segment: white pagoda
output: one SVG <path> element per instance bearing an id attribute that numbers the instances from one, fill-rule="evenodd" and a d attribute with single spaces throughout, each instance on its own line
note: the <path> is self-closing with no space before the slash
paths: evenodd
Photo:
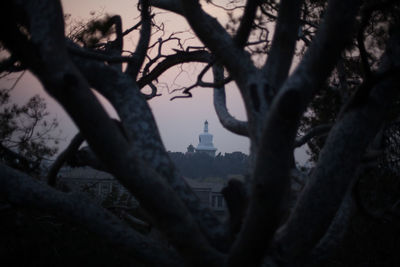
<path id="1" fill-rule="evenodd" d="M 213 135 L 209 133 L 208 132 L 208 124 L 207 119 L 204 124 L 204 132 L 200 134 L 199 135 L 199 143 L 198 145 L 195 149 L 196 152 L 200 152 L 205 153 L 213 157 L 215 156 L 215 151 L 216 153 L 217 148 L 214 147 L 213 142 Z"/>

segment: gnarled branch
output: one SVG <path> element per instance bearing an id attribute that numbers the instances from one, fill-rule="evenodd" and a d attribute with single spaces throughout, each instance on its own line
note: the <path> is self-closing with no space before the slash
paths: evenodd
<path id="1" fill-rule="evenodd" d="M 202 62 L 207 63 L 211 61 L 212 57 L 210 53 L 204 50 L 198 51 L 177 51 L 175 54 L 166 56 L 154 69 L 144 76 L 139 79 L 137 83 L 140 88 L 141 88 L 148 84 L 152 81 L 156 80 L 159 76 L 171 67 L 180 64 L 191 62 Z"/>
<path id="2" fill-rule="evenodd" d="M 7 33 L 14 30 L 13 35 L 2 36 L 2 40 L 9 50 L 19 56 L 22 62 L 26 62 L 32 71 L 40 80 L 48 92 L 60 102 L 76 124 L 91 147 L 103 163 L 110 169 L 112 174 L 139 200 L 141 204 L 151 216 L 153 222 L 181 254 L 187 263 L 196 266 L 220 266 L 223 261 L 223 256 L 210 246 L 186 208 L 171 188 L 157 173 L 134 154 L 130 145 L 108 115 L 91 90 L 87 82 L 70 60 L 65 46 L 63 20 L 60 2 L 54 1 L 43 1 L 39 3 L 24 2 L 22 6 L 29 20 L 31 39 L 24 38 L 24 43 L 16 43 L 14 36 L 22 34 L 16 25 L 9 21 L 5 22 L 5 27 L 9 29 Z M 35 48 L 30 41 L 35 39 Z M 44 7 L 48 12 L 42 13 Z M 157 194 L 157 198 L 153 198 L 153 194 Z"/>
<path id="3" fill-rule="evenodd" d="M 247 122 L 238 120 L 231 115 L 228 110 L 226 104 L 225 89 L 225 85 L 218 88 L 214 88 L 214 97 L 213 95 L 214 103 L 214 107 L 219 120 L 224 127 L 228 130 L 239 135 L 245 136 L 249 136 L 248 131 L 248 127 Z M 223 81 L 223 67 L 217 63 L 213 66 L 214 82 L 216 84 Z"/>
<path id="4" fill-rule="evenodd" d="M 58 214 L 69 220 L 84 226 L 88 230 L 97 234 L 103 237 L 112 244 L 121 248 L 126 252 L 131 254 L 135 259 L 153 266 L 157 266 L 162 263 L 163 266 L 183 266 L 183 260 L 179 257 L 175 251 L 147 238 L 120 221 L 115 215 L 93 203 L 89 198 L 80 193 L 63 193 L 36 181 L 32 178 L 7 166 L 0 163 L 0 195 L 13 205 L 21 205 L 51 212 Z"/>
<path id="5" fill-rule="evenodd" d="M 92 61 L 78 57 L 74 57 L 73 59 L 92 87 L 96 89 L 108 99 L 115 108 L 126 130 L 126 133 L 132 141 L 130 145 L 135 154 L 153 167 L 157 172 L 161 174 L 186 205 L 192 215 L 196 220 L 207 237 L 211 240 L 213 244 L 218 243 L 218 247 L 224 246 L 225 230 L 215 215 L 206 207 L 201 206 L 200 202 L 182 178 L 181 175 L 171 161 L 163 145 L 151 111 L 144 97 L 139 91 L 131 77 L 108 67 L 100 62 Z M 105 79 L 98 79 L 100 74 Z"/>
<path id="6" fill-rule="evenodd" d="M 79 131 L 73 138 L 67 148 L 58 156 L 56 160 L 52 165 L 48 173 L 46 178 L 48 185 L 52 186 L 56 186 L 57 180 L 57 175 L 59 171 L 63 164 L 69 160 L 77 151 L 78 150 L 80 145 L 83 143 L 84 139 L 81 133 Z"/>
<path id="7" fill-rule="evenodd" d="M 211 51 L 220 61 L 220 63 L 224 65 L 229 72 L 233 80 L 237 82 L 240 90 L 245 90 L 246 88 L 249 76 L 248 74 L 257 72 L 255 67 L 248 54 L 243 49 L 239 48 L 231 37 L 215 18 L 213 18 L 202 9 L 198 1 L 194 0 L 186 0 L 180 2 L 185 12 L 185 17 L 196 34 L 199 38 Z"/>
<path id="8" fill-rule="evenodd" d="M 386 112 L 386 108 L 393 101 L 397 94 L 396 90 L 400 85 L 400 79 L 397 71 L 376 84 L 359 105 L 349 109 L 331 130 L 316 167 L 299 200 L 295 209 L 278 239 L 283 258 L 291 261 L 296 261 L 307 251 L 325 234 L 345 195 L 357 174 L 357 170 L 363 158 L 364 152 L 379 130 Z M 399 41 L 400 35 L 394 37 L 388 45 L 383 59 L 382 70 L 400 65 L 398 61 L 400 50 Z M 307 231 L 296 231 L 306 225 Z M 319 216 L 309 220 L 315 214 L 319 214 Z"/>
<path id="9" fill-rule="evenodd" d="M 311 46 L 296 70 L 283 85 L 273 102 L 265 122 L 253 177 L 252 194 L 246 219 L 241 232 L 232 249 L 228 262 L 228 266 L 256 265 L 260 263 L 271 240 L 282 219 L 286 206 L 290 183 L 290 172 L 294 142 L 300 118 L 315 93 L 320 87 L 334 67 L 342 50 L 350 39 L 353 31 L 356 13 L 360 4 L 357 0 L 345 3 L 339 0 L 333 0 L 329 2 L 324 21 Z M 320 58 L 325 58 L 325 64 L 321 67 Z M 337 28 L 347 29 L 338 33 Z M 342 15 L 339 19 L 337 15 L 339 11 Z"/>

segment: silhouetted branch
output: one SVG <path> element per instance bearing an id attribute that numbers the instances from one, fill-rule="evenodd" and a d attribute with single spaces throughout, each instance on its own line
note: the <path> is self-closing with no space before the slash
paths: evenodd
<path id="1" fill-rule="evenodd" d="M 83 143 L 84 139 L 81 133 L 79 131 L 73 138 L 67 148 L 58 156 L 56 160 L 52 165 L 48 173 L 46 178 L 48 185 L 52 186 L 56 186 L 57 180 L 57 175 L 59 171 L 63 164 L 69 160 L 77 151 L 82 143 Z"/>
<path id="2" fill-rule="evenodd" d="M 120 16 L 118 15 L 113 15 L 109 20 L 109 22 L 115 25 L 116 40 L 115 38 L 115 40 L 111 42 L 111 47 L 109 47 L 113 50 L 116 50 L 119 55 L 122 53 L 123 45 L 123 36 L 124 36 L 122 32 L 122 21 Z"/>
<path id="3" fill-rule="evenodd" d="M 148 84 L 151 89 L 151 93 L 149 94 L 144 94 L 144 95 L 147 101 L 148 100 L 149 100 L 157 96 L 159 96 L 162 94 L 157 94 L 157 87 L 152 83 L 150 83 Z"/>
<path id="4" fill-rule="evenodd" d="M 294 53 L 296 41 L 298 36 L 298 31 L 300 24 L 300 11 L 303 0 L 297 0 L 295 1 L 281 1 L 279 5 L 279 11 L 271 47 L 267 60 L 263 68 L 265 76 L 268 81 L 269 86 L 268 90 L 273 90 L 270 92 L 264 92 L 274 96 L 282 84 L 286 79 L 290 69 Z"/>
<path id="5" fill-rule="evenodd" d="M 100 51 L 95 51 L 80 47 L 72 42 L 73 41 L 67 41 L 68 46 L 67 47 L 69 52 L 76 55 L 87 58 L 105 62 L 113 63 L 117 63 L 130 62 L 133 60 L 131 57 L 118 55 L 109 55 L 104 53 Z"/>
<path id="6" fill-rule="evenodd" d="M 161 174 L 186 205 L 202 230 L 213 243 L 223 244 L 225 237 L 225 229 L 218 219 L 207 207 L 203 207 L 200 202 L 182 178 L 181 175 L 171 161 L 164 147 L 152 114 L 147 102 L 131 77 L 115 70 L 109 67 L 103 63 L 77 57 L 73 57 L 74 62 L 89 82 L 91 87 L 95 89 L 107 98 L 116 110 L 125 129 L 125 131 L 131 141 L 130 145 L 135 154 L 153 167 L 157 172 Z"/>
<path id="7" fill-rule="evenodd" d="M 141 15 L 142 23 L 140 33 L 140 38 L 137 46 L 135 51 L 132 56 L 135 60 L 129 63 L 127 68 L 126 73 L 132 76 L 135 81 L 146 57 L 146 53 L 148 48 L 151 32 L 151 18 L 149 12 L 149 5 L 148 0 L 140 0 L 141 6 Z"/>
<path id="8" fill-rule="evenodd" d="M 185 51 L 177 51 L 176 54 L 165 56 L 165 59 L 158 64 L 154 69 L 147 74 L 142 77 L 138 80 L 138 85 L 141 89 L 143 87 L 152 81 L 156 80 L 159 76 L 171 67 L 180 64 L 191 62 L 202 62 L 207 63 L 211 61 L 212 57 L 210 53 L 206 51 L 203 50 L 199 51 L 193 51 L 189 52 Z"/>
<path id="9" fill-rule="evenodd" d="M 183 266 L 183 262 L 176 252 L 170 248 L 165 247 L 154 241 L 143 236 L 122 222 L 110 212 L 98 206 L 82 193 L 63 193 L 36 181 L 27 175 L 12 169 L 0 163 L 0 195 L 12 204 L 17 205 L 34 208 L 58 214 L 69 220 L 81 225 L 90 231 L 95 233 L 103 237 L 112 244 L 119 247 L 131 255 L 137 260 L 144 262 L 152 266 L 159 266 L 160 262 L 164 266 Z"/>
<path id="10" fill-rule="evenodd" d="M 0 62 L 0 73 L 5 72 L 17 72 L 25 70 L 26 68 L 21 65 L 16 65 L 17 61 L 18 62 L 16 58 L 12 56 L 9 57 L 5 59 Z"/>
<path id="11" fill-rule="evenodd" d="M 223 85 L 218 88 L 216 86 L 214 89 L 214 107 L 219 120 L 224 127 L 228 130 L 239 135 L 245 136 L 249 136 L 247 122 L 238 120 L 231 115 L 228 110 L 226 105 L 225 88 Z M 223 67 L 217 64 L 213 65 L 214 82 L 215 84 L 220 83 L 224 79 L 223 74 Z"/>
<path id="12" fill-rule="evenodd" d="M 199 38 L 215 56 L 219 59 L 220 63 L 224 65 L 233 79 L 239 84 L 239 90 L 245 90 L 245 86 L 248 81 L 248 74 L 257 72 L 257 71 L 248 54 L 243 49 L 239 48 L 231 37 L 215 18 L 212 17 L 202 9 L 198 1 L 194 0 L 190 0 L 186 1 L 180 1 L 186 15 L 185 17 L 193 30 Z"/>
<path id="13" fill-rule="evenodd" d="M 388 107 L 397 95 L 396 88 L 400 86 L 400 75 L 394 73 L 376 84 L 359 105 L 355 106 L 345 113 L 332 129 L 321 152 L 317 165 L 299 200 L 295 209 L 281 234 L 278 242 L 284 258 L 290 262 L 299 260 L 304 253 L 314 246 L 316 241 L 320 239 L 326 232 L 341 204 L 345 195 L 355 178 L 366 149 L 376 135 L 381 126 Z M 394 35 L 388 44 L 383 58 L 380 72 L 385 72 L 389 68 L 399 65 L 398 58 L 400 51 L 399 40 L 400 36 Z M 298 228 L 307 225 L 307 231 L 302 231 L 300 239 L 298 230 Z M 318 218 L 314 217 L 311 221 L 312 214 L 319 214 Z"/>
<path id="14" fill-rule="evenodd" d="M 149 3 L 152 6 L 170 11 L 181 15 L 184 15 L 184 11 L 182 7 L 181 2 L 180 0 L 150 0 Z"/>
<path id="15" fill-rule="evenodd" d="M 26 39 L 26 43 L 16 43 L 14 37 L 20 30 L 8 20 L 5 24 L 14 34 L 1 37 L 8 49 L 21 57 L 21 61 L 27 63 L 32 71 L 40 80 L 48 93 L 57 99 L 74 121 L 91 147 L 102 162 L 110 169 L 112 174 L 140 201 L 141 205 L 151 216 L 154 223 L 171 243 L 181 254 L 187 263 L 196 266 L 220 266 L 223 261 L 223 256 L 210 246 L 194 220 L 183 203 L 156 170 L 150 167 L 133 152 L 131 146 L 110 118 L 91 90 L 87 82 L 69 58 L 65 44 L 63 17 L 60 3 L 55 1 L 48 1 L 44 3 L 49 11 L 43 14 L 41 5 L 37 6 L 23 2 L 21 8 L 26 14 L 30 24 L 29 33 L 35 41 L 35 47 Z M 130 122 L 125 122 L 124 126 L 126 129 Z M 153 198 L 153 194 L 157 194 L 157 198 Z M 129 110 L 130 116 L 133 111 Z M 130 96 L 126 100 L 131 100 Z"/>
<path id="16" fill-rule="evenodd" d="M 240 20 L 240 24 L 238 29 L 234 38 L 234 40 L 238 46 L 242 48 L 246 45 L 249 35 L 250 35 L 255 15 L 257 10 L 258 4 L 258 0 L 247 0 L 243 16 Z"/>
<path id="17" fill-rule="evenodd" d="M 314 127 L 301 137 L 297 138 L 294 145 L 295 148 L 299 147 L 305 144 L 310 140 L 313 138 L 318 137 L 323 135 L 327 135 L 331 128 L 332 128 L 333 124 L 323 124 Z"/>
<path id="18" fill-rule="evenodd" d="M 295 137 L 298 129 L 297 125 L 309 102 L 331 72 L 340 56 L 341 52 L 352 37 L 355 19 L 360 3 L 355 1 L 345 3 L 339 0 L 334 0 L 329 2 L 324 20 L 312 44 L 295 71 L 285 82 L 272 103 L 269 113 L 264 122 L 261 142 L 258 149 L 256 165 L 254 171 L 251 197 L 247 215 L 241 232 L 232 248 L 228 262 L 228 266 L 258 265 L 261 261 L 267 248 L 285 213 L 290 183 L 290 172 Z M 324 65 L 320 64 L 320 58 L 324 58 Z M 339 11 L 343 16 L 337 17 Z M 346 29 L 339 32 L 337 28 Z M 313 75 L 313 79 L 308 78 Z"/>

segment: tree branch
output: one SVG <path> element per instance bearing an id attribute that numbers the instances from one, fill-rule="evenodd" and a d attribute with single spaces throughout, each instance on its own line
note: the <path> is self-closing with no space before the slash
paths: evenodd
<path id="1" fill-rule="evenodd" d="M 291 167 L 294 142 L 300 118 L 312 97 L 330 73 L 337 61 L 341 52 L 352 36 L 355 19 L 359 5 L 359 1 L 344 2 L 339 0 L 334 0 L 329 2 L 324 21 L 319 30 L 311 46 L 295 71 L 284 84 L 272 103 L 269 113 L 265 119 L 261 142 L 257 155 L 253 177 L 252 191 L 247 216 L 241 232 L 232 249 L 228 262 L 228 266 L 256 265 L 260 263 L 271 240 L 282 219 L 283 214 L 287 209 L 286 202 L 289 190 L 290 182 L 289 172 Z M 324 59 L 324 64 L 321 64 L 321 59 Z M 338 17 L 337 12 L 343 15 Z M 339 32 L 338 28 L 345 30 Z"/>
<path id="2" fill-rule="evenodd" d="M 180 64 L 191 62 L 202 62 L 207 63 L 211 61 L 212 57 L 210 53 L 204 50 L 198 51 L 191 51 L 193 52 L 185 51 L 177 51 L 176 54 L 166 56 L 164 60 L 159 63 L 152 71 L 139 79 L 137 83 L 138 83 L 139 88 L 143 88 L 146 85 L 155 80 L 163 73 L 171 67 Z"/>
<path id="3" fill-rule="evenodd" d="M 246 44 L 252 29 L 253 23 L 257 9 L 258 5 L 258 0 L 247 0 L 247 2 L 245 8 L 244 13 L 240 21 L 241 21 L 238 29 L 234 38 L 234 42 L 241 48 L 245 47 Z"/>
<path id="4" fill-rule="evenodd" d="M 319 160 L 313 174 L 309 180 L 295 209 L 280 235 L 278 239 L 279 249 L 282 253 L 282 257 L 290 262 L 294 262 L 312 248 L 316 243 L 326 232 L 355 176 L 357 169 L 363 158 L 364 152 L 379 130 L 388 107 L 394 100 L 397 95 L 397 89 L 400 85 L 399 71 L 397 71 L 375 85 L 363 102 L 347 111 L 342 118 L 331 130 L 324 147 L 320 154 Z M 400 66 L 399 57 L 400 53 L 399 34 L 389 41 L 384 57 L 381 71 Z M 297 231 L 303 227 L 307 227 L 305 231 Z M 316 218 L 314 214 L 320 214 Z"/>
<path id="5" fill-rule="evenodd" d="M 294 146 L 296 148 L 301 146 L 305 144 L 310 140 L 315 137 L 317 137 L 323 135 L 327 135 L 331 128 L 332 128 L 333 124 L 323 124 L 314 127 L 301 137 L 296 139 Z"/>
<path id="6" fill-rule="evenodd" d="M 181 15 L 184 15 L 184 11 L 181 4 L 180 0 L 150 0 L 149 2 L 151 6 L 152 6 L 170 11 Z"/>
<path id="7" fill-rule="evenodd" d="M 78 57 L 73 58 L 73 59 L 92 87 L 96 89 L 109 100 L 116 110 L 120 118 L 128 136 L 131 141 L 130 145 L 135 154 L 145 162 L 151 165 L 158 173 L 162 175 L 184 203 L 198 223 L 205 234 L 214 245 L 220 248 L 227 247 L 225 237 L 226 232 L 223 226 L 218 219 L 208 208 L 201 205 L 199 200 L 186 183 L 170 159 L 162 143 L 160 135 L 153 116 L 145 98 L 139 91 L 131 77 L 109 68 L 105 64 Z M 104 78 L 99 80 L 99 75 Z"/>
<path id="8" fill-rule="evenodd" d="M 76 124 L 91 147 L 99 158 L 111 171 L 114 176 L 139 200 L 141 204 L 151 216 L 154 224 L 158 227 L 181 254 L 187 263 L 194 266 L 220 266 L 223 262 L 223 256 L 210 246 L 200 231 L 197 224 L 189 214 L 186 208 L 173 191 L 164 181 L 156 171 L 135 156 L 129 144 L 107 114 L 102 106 L 92 92 L 86 81 L 70 60 L 65 46 L 63 20 L 60 2 L 48 1 L 22 3 L 22 7 L 26 13 L 29 20 L 31 40 L 25 39 L 26 43 L 16 43 L 15 35 L 22 34 L 14 23 L 7 20 L 1 28 L 8 28 L 8 34 L 12 30 L 14 35 L 2 35 L 2 41 L 9 50 L 27 64 L 42 83 L 47 91 L 60 102 Z M 30 40 L 35 41 L 34 48 Z M 157 198 L 152 197 L 157 194 Z"/>
<path id="9" fill-rule="evenodd" d="M 77 151 L 82 143 L 83 143 L 84 139 L 81 133 L 79 132 L 78 132 L 71 141 L 67 148 L 58 156 L 56 160 L 52 165 L 48 173 L 46 178 L 48 185 L 52 186 L 56 186 L 57 180 L 57 175 L 59 171 L 63 164 L 69 160 Z"/>
<path id="10" fill-rule="evenodd" d="M 0 62 L 0 73 L 5 72 L 19 72 L 25 70 L 26 68 L 22 66 L 17 66 L 14 64 L 18 62 L 17 61 L 13 56 L 11 56 L 5 59 Z"/>
<path id="11" fill-rule="evenodd" d="M 226 104 L 225 89 L 225 85 L 218 88 L 214 87 L 214 93 L 213 97 L 214 101 L 214 107 L 219 120 L 223 126 L 225 128 L 230 131 L 239 135 L 245 136 L 249 136 L 247 122 L 238 120 L 231 115 L 228 110 Z M 223 79 L 223 67 L 217 64 L 213 65 L 214 83 L 217 84 L 224 80 Z"/>
<path id="12" fill-rule="evenodd" d="M 12 204 L 35 208 L 58 214 L 74 222 L 83 225 L 86 229 L 103 237 L 110 243 L 123 249 L 126 253 L 130 253 L 135 259 L 146 263 L 152 266 L 157 266 L 161 263 L 166 266 L 183 266 L 182 260 L 175 251 L 143 236 L 123 223 L 109 211 L 99 207 L 84 195 L 80 193 L 64 193 L 42 184 L 36 181 L 32 178 L 7 166 L 0 163 L 0 195 L 5 198 Z"/>
<path id="13" fill-rule="evenodd" d="M 99 51 L 94 51 L 84 48 L 78 46 L 71 41 L 67 39 L 67 45 L 68 51 L 72 54 L 87 58 L 96 60 L 101 61 L 105 61 L 111 63 L 115 63 L 130 62 L 133 60 L 131 57 L 116 55 L 110 55 L 102 53 Z"/>
<path id="14" fill-rule="evenodd" d="M 149 10 L 149 5 L 148 0 L 140 0 L 141 6 L 141 15 L 142 23 L 140 33 L 140 38 L 138 44 L 134 53 L 132 57 L 136 58 L 133 62 L 129 63 L 127 68 L 126 73 L 132 76 L 135 81 L 142 66 L 145 59 L 150 39 L 151 31 L 151 20 Z"/>
<path id="15" fill-rule="evenodd" d="M 149 94 L 144 94 L 146 100 L 149 100 L 157 96 L 159 96 L 162 94 L 157 94 L 157 88 L 153 83 L 149 83 L 149 87 L 151 88 L 151 93 Z"/>
<path id="16" fill-rule="evenodd" d="M 276 24 L 271 48 L 269 52 L 268 57 L 263 69 L 265 76 L 269 83 L 269 87 L 265 93 L 269 95 L 275 95 L 278 90 L 287 77 L 290 69 L 295 49 L 296 40 L 297 40 L 300 23 L 300 12 L 303 0 L 297 0 L 293 1 L 289 0 L 282 0 L 279 5 L 279 12 Z"/>
<path id="17" fill-rule="evenodd" d="M 123 36 L 124 36 L 122 32 L 122 21 L 120 16 L 118 15 L 114 15 L 109 19 L 111 23 L 115 25 L 116 40 L 115 38 L 115 40 L 111 42 L 111 49 L 117 51 L 118 54 L 121 55 L 123 47 Z"/>
<path id="18" fill-rule="evenodd" d="M 248 54 L 243 49 L 239 48 L 231 37 L 215 18 L 213 18 L 208 14 L 203 11 L 198 1 L 194 0 L 186 0 L 180 2 L 185 12 L 185 16 L 191 27 L 198 37 L 211 51 L 226 68 L 229 72 L 231 76 L 238 84 L 240 90 L 245 90 L 247 85 L 248 79 L 250 73 L 256 73 L 257 71 Z"/>

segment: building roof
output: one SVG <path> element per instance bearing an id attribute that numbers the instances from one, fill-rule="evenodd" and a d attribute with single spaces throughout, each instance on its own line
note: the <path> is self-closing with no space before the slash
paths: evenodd
<path id="1" fill-rule="evenodd" d="M 205 182 L 200 182 L 193 179 L 188 178 L 184 177 L 185 180 L 191 188 L 195 190 L 198 189 L 210 190 L 212 192 L 216 193 L 220 193 L 222 190 L 226 185 L 225 183 L 221 183 Z"/>
<path id="2" fill-rule="evenodd" d="M 60 178 L 81 179 L 86 179 L 107 180 L 111 180 L 115 178 L 109 173 L 97 170 L 90 167 L 79 167 L 73 168 L 67 167 L 61 169 L 58 176 Z"/>
<path id="3" fill-rule="evenodd" d="M 85 180 L 89 179 L 98 180 L 114 180 L 114 177 L 109 173 L 97 170 L 90 167 L 79 167 L 73 168 L 69 167 L 65 167 L 60 170 L 59 174 L 59 178 L 64 179 L 62 178 L 69 179 L 78 179 Z M 185 180 L 192 189 L 197 190 L 201 189 L 205 190 L 209 190 L 215 193 L 220 193 L 222 189 L 227 185 L 222 182 L 202 182 L 192 179 L 184 177 Z"/>

